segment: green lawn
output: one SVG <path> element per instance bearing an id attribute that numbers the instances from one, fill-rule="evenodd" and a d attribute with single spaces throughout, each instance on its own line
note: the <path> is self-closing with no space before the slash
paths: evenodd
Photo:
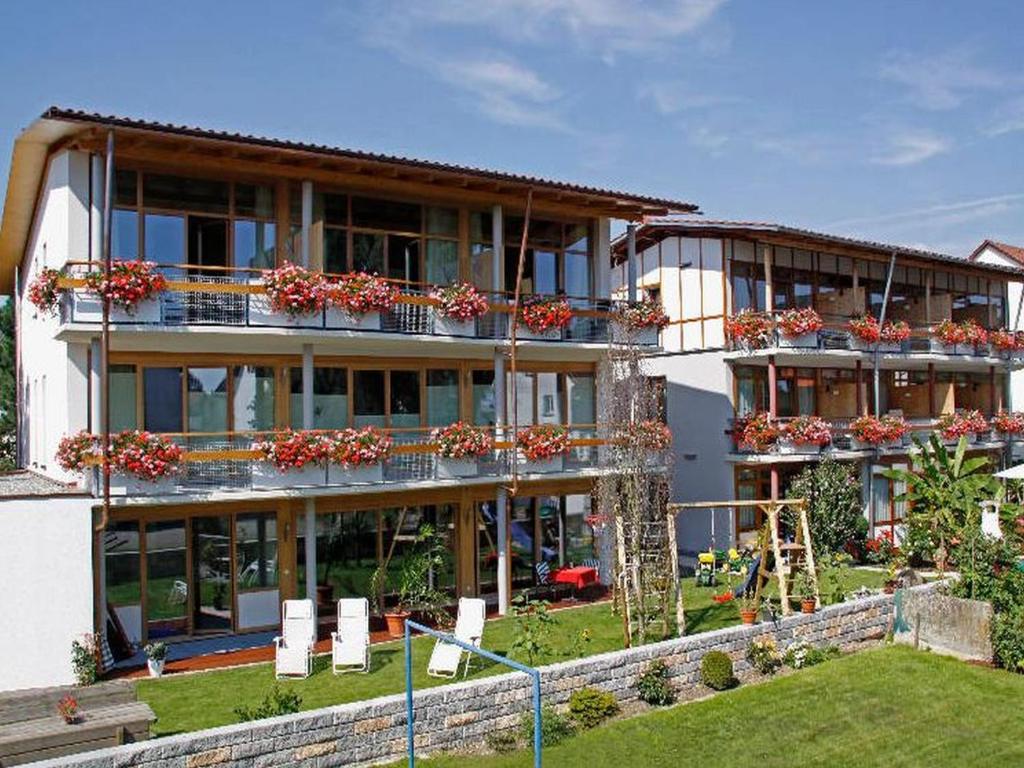
<path id="1" fill-rule="evenodd" d="M 217 726 L 235 722 L 235 706 L 256 704 L 274 684 L 273 665 L 269 663 L 200 673 L 139 680 L 137 687 L 139 698 L 149 703 L 159 719 L 153 728 L 156 736 Z M 281 687 L 295 690 L 302 696 L 302 709 L 311 709 L 404 691 L 403 651 L 400 641 L 372 646 L 371 674 L 348 674 L 336 677 L 330 672 L 328 656 L 316 657 L 314 674 L 309 679 L 280 682 Z M 552 652 L 536 660 L 536 664 L 545 664 L 623 648 L 622 616 L 613 614 L 609 602 L 556 611 L 558 624 L 551 636 Z M 689 578 L 683 585 L 689 635 L 739 623 L 737 603 L 715 604 L 711 596 L 726 588 L 697 588 Z M 510 618 L 487 622 L 483 642 L 485 648 L 507 656 L 511 645 L 513 626 Z M 425 670 L 433 640 L 423 637 L 414 641 L 414 672 L 416 688 L 443 684 L 448 681 L 427 677 Z M 883 572 L 853 569 L 844 574 L 847 586 L 850 591 L 862 585 L 878 587 L 884 578 Z M 471 678 L 503 673 L 507 668 L 477 660 L 470 673 Z M 587 630 L 591 640 L 585 643 L 579 640 L 583 630 Z"/>
<path id="2" fill-rule="evenodd" d="M 675 768 L 684 764 L 710 768 L 821 766 L 961 768 L 980 765 L 1007 766 L 1024 764 L 1020 709 L 1024 696 L 1024 676 L 978 667 L 902 647 L 890 647 L 852 655 L 763 684 L 744 687 L 702 701 L 609 724 L 570 739 L 544 752 L 544 765 L 557 766 Z M 442 756 L 428 762 L 434 768 L 522 768 L 532 765 L 532 752 L 526 751 L 492 757 Z"/>

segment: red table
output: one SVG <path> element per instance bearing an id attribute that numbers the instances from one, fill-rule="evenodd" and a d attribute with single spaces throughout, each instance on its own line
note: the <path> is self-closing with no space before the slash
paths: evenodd
<path id="1" fill-rule="evenodd" d="M 598 579 L 598 574 L 597 569 L 587 566 L 578 566 L 571 568 L 564 568 L 555 572 L 552 576 L 554 582 L 568 584 L 572 586 L 577 590 L 581 590 L 589 585 L 597 583 Z"/>

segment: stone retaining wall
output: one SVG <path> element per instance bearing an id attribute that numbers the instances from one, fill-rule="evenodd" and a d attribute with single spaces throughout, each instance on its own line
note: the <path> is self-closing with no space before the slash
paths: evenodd
<path id="1" fill-rule="evenodd" d="M 76 768 L 195 768 L 236 766 L 242 768 L 355 766 L 405 757 L 406 722 L 404 694 L 159 739 L 36 764 L 40 766 L 72 766 Z M 542 691 L 546 702 L 562 705 L 576 689 L 591 685 L 614 693 L 623 703 L 638 698 L 634 686 L 638 674 L 651 660 L 662 659 L 668 666 L 672 680 L 683 698 L 705 692 L 699 682 L 699 661 L 709 649 L 724 650 L 732 656 L 739 676 L 750 670 L 744 657 L 747 646 L 754 638 L 774 637 L 780 648 L 799 638 L 818 645 L 832 644 L 851 649 L 882 638 L 888 630 L 893 612 L 893 596 L 881 595 L 825 608 L 812 615 L 793 615 L 774 624 L 734 627 L 542 667 Z M 424 752 L 462 748 L 480 743 L 486 734 L 517 726 L 520 714 L 531 707 L 531 681 L 521 673 L 510 673 L 475 681 L 458 683 L 416 693 L 416 746 Z M 928 585 L 912 590 L 931 590 Z"/>

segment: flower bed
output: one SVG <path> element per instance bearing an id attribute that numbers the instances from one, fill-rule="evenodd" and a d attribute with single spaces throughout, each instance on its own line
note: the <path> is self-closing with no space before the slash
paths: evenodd
<path id="1" fill-rule="evenodd" d="M 798 417 L 784 425 L 782 429 L 782 435 L 796 446 L 810 446 L 823 447 L 831 443 L 832 439 L 830 424 L 819 417 L 806 415 Z"/>
<path id="2" fill-rule="evenodd" d="M 101 297 L 110 301 L 112 305 L 121 309 L 130 315 L 134 313 L 140 304 L 153 297 L 166 289 L 166 281 L 163 275 L 155 271 L 155 263 L 138 260 L 132 261 L 113 261 L 108 278 L 102 271 L 88 273 L 85 277 L 87 287 Z"/>
<path id="3" fill-rule="evenodd" d="M 567 326 L 573 317 L 569 303 L 565 299 L 552 298 L 532 297 L 525 300 L 519 310 L 519 318 L 533 334 L 546 334 L 550 332 L 558 331 Z"/>
<path id="4" fill-rule="evenodd" d="M 486 297 L 477 290 L 475 286 L 468 283 L 456 283 L 448 286 L 435 288 L 430 294 L 430 298 L 437 300 L 437 309 L 440 315 L 457 321 L 468 322 L 484 315 L 490 309 Z"/>
<path id="5" fill-rule="evenodd" d="M 531 426 L 519 432 L 516 441 L 526 460 L 530 462 L 550 461 L 570 453 L 570 443 L 568 431 L 564 426 L 551 424 L 544 424 Z"/>
<path id="6" fill-rule="evenodd" d="M 338 280 L 324 284 L 324 292 L 328 305 L 351 315 L 361 315 L 371 312 L 383 312 L 388 310 L 395 304 L 400 292 L 396 285 L 377 275 L 363 272 L 343 274 Z"/>
<path id="7" fill-rule="evenodd" d="M 1017 435 L 1024 434 L 1024 413 L 1020 412 L 1011 412 L 1001 411 L 992 417 L 991 424 L 992 428 L 1000 434 L 1009 435 Z"/>
<path id="8" fill-rule="evenodd" d="M 876 446 L 900 441 L 909 429 L 905 420 L 901 417 L 888 415 L 881 418 L 869 415 L 865 415 L 854 420 L 850 426 L 853 438 L 857 441 L 870 445 Z"/>
<path id="9" fill-rule="evenodd" d="M 744 309 L 741 312 L 727 319 L 726 324 L 726 336 L 734 342 L 752 349 L 762 348 L 769 345 L 771 341 L 772 320 L 767 314 Z"/>
<path id="10" fill-rule="evenodd" d="M 28 299 L 42 314 L 54 314 L 57 307 L 61 291 L 58 286 L 58 282 L 61 276 L 61 272 L 51 268 L 43 268 L 31 282 L 28 288 Z"/>
<path id="11" fill-rule="evenodd" d="M 757 452 L 765 452 L 778 442 L 780 431 L 778 426 L 766 412 L 758 412 L 736 419 L 733 433 L 735 438 L 738 434 L 737 442 L 740 447 L 747 446 Z"/>
<path id="12" fill-rule="evenodd" d="M 110 471 L 127 474 L 144 481 L 154 483 L 177 472 L 183 452 L 180 447 L 165 436 L 142 430 L 126 430 L 110 437 Z"/>
<path id="13" fill-rule="evenodd" d="M 955 441 L 963 437 L 968 437 L 989 432 L 989 423 L 980 411 L 975 410 L 945 414 L 938 420 L 938 428 L 944 440 L 949 441 Z"/>
<path id="14" fill-rule="evenodd" d="M 270 306 L 273 311 L 294 317 L 312 314 L 321 310 L 324 304 L 324 280 L 322 275 L 290 262 L 286 262 L 281 267 L 263 272 L 262 282 L 268 298 Z"/>
<path id="15" fill-rule="evenodd" d="M 789 338 L 796 338 L 801 336 L 818 332 L 823 326 L 823 322 L 819 314 L 812 308 L 806 308 L 785 310 L 778 316 L 777 325 L 783 336 Z"/>
<path id="16" fill-rule="evenodd" d="M 432 443 L 436 444 L 435 452 L 440 457 L 456 459 L 475 459 L 486 455 L 493 450 L 493 439 L 486 429 L 468 424 L 460 421 L 444 427 L 432 430 L 430 437 Z"/>
<path id="17" fill-rule="evenodd" d="M 629 331 L 635 331 L 650 328 L 662 329 L 671 322 L 660 303 L 650 300 L 645 300 L 638 303 L 625 306 L 612 317 Z"/>

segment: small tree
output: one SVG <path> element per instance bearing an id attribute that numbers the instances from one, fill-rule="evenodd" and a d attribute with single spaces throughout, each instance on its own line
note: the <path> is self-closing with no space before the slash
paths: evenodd
<path id="1" fill-rule="evenodd" d="M 818 557 L 842 551 L 849 541 L 855 542 L 863 536 L 861 496 L 861 485 L 851 465 L 826 459 L 815 466 L 806 467 L 792 482 L 786 495 L 790 498 L 803 498 L 807 500 L 809 522 L 814 550 Z M 794 528 L 797 523 L 794 515 L 787 509 L 785 515 L 787 525 Z"/>
<path id="2" fill-rule="evenodd" d="M 521 593 L 512 600 L 513 624 L 513 640 L 511 644 L 512 656 L 524 655 L 529 665 L 533 666 L 536 658 L 552 652 L 548 637 L 558 622 L 548 611 L 548 602 L 530 599 Z"/>

